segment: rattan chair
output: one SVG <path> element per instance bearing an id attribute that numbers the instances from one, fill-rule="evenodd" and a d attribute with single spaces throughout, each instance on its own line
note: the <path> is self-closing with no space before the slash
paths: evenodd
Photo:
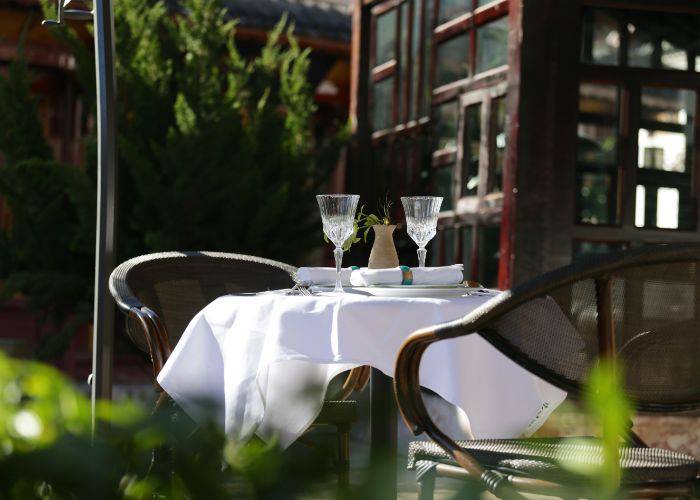
<path id="1" fill-rule="evenodd" d="M 431 498 L 436 476 L 479 479 L 482 487 L 501 497 L 520 497 L 520 492 L 574 497 L 591 495 L 584 478 L 558 465 L 557 457 L 568 456 L 590 463 L 602 463 L 601 446 L 596 438 L 502 439 L 455 442 L 433 423 L 421 398 L 419 368 L 423 353 L 433 342 L 478 333 L 508 358 L 576 398 L 592 366 L 605 356 L 624 367 L 624 389 L 639 411 L 655 413 L 683 412 L 700 409 L 700 244 L 677 244 L 645 247 L 613 255 L 596 256 L 549 273 L 499 295 L 460 320 L 417 331 L 402 345 L 396 364 L 395 383 L 396 397 L 405 422 L 416 435 L 424 432 L 433 440 L 410 443 L 409 467 L 417 471 L 422 499 Z M 621 488 L 630 497 L 693 496 L 700 494 L 697 460 L 685 454 L 647 447 L 631 429 L 620 446 Z M 564 314 L 550 321 L 531 321 L 554 303 Z M 548 328 L 535 329 L 532 324 L 548 324 Z"/>
<path id="2" fill-rule="evenodd" d="M 156 378 L 190 320 L 211 301 L 223 295 L 289 288 L 293 286 L 296 268 L 280 262 L 248 255 L 212 252 L 169 252 L 145 255 L 128 260 L 117 267 L 111 275 L 109 284 L 111 292 L 119 308 L 126 316 L 126 330 L 132 342 L 151 357 L 153 369 L 153 382 L 160 393 L 156 408 L 171 400 L 157 383 Z M 349 438 L 350 426 L 357 418 L 357 402 L 346 399 L 355 390 L 362 390 L 370 373 L 368 367 L 362 367 L 351 371 L 338 391 L 328 397 L 313 426 L 332 425 L 337 429 L 339 461 L 339 485 L 347 486 L 349 473 Z"/>

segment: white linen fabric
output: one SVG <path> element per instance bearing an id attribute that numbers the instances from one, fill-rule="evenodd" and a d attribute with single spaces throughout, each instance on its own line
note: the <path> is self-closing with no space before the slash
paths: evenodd
<path id="1" fill-rule="evenodd" d="M 335 283 L 336 277 L 336 269 L 333 267 L 299 267 L 296 274 L 298 283 L 309 283 L 313 285 L 331 285 Z M 348 267 L 348 268 L 341 269 L 341 281 L 344 286 L 350 286 L 350 278 L 352 269 Z"/>
<path id="2" fill-rule="evenodd" d="M 455 265 L 436 267 L 410 268 L 413 276 L 412 285 L 448 285 L 459 284 L 464 280 L 463 275 L 463 264 L 455 264 Z M 401 285 L 403 280 L 403 273 L 400 267 L 395 268 L 381 269 L 375 269 L 363 268 L 353 270 L 350 277 L 350 283 L 354 286 L 391 285 Z"/>
<path id="3" fill-rule="evenodd" d="M 206 401 L 220 409 L 215 416 L 231 437 L 245 440 L 255 434 L 267 440 L 275 436 L 282 447 L 288 446 L 313 422 L 321 408 L 328 383 L 338 373 L 359 365 L 370 365 L 392 377 L 396 355 L 404 341 L 414 330 L 459 318 L 488 301 L 493 295 L 475 295 L 456 298 L 388 298 L 347 293 L 340 295 L 288 296 L 277 294 L 250 296 L 226 296 L 216 299 L 193 318 L 158 377 L 158 382 L 196 421 L 203 418 Z M 473 438 L 516 437 L 533 433 L 564 399 L 566 393 L 533 375 L 503 355 L 480 336 L 476 334 L 435 343 L 426 351 L 421 367 L 421 384 L 465 412 Z M 531 318 L 521 318 L 518 322 L 526 336 L 530 329 L 543 329 L 553 318 L 558 325 L 567 320 L 554 301 L 541 299 L 546 312 Z"/>

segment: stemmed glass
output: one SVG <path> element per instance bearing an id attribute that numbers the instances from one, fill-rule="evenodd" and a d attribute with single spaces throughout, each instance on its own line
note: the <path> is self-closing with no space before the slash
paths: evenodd
<path id="1" fill-rule="evenodd" d="M 415 196 L 413 197 L 402 197 L 401 199 L 404 209 L 408 234 L 419 247 L 417 251 L 419 264 L 419 267 L 425 267 L 425 263 L 427 252 L 425 247 L 429 242 L 436 235 L 437 221 L 443 197 L 421 196 Z"/>
<path id="2" fill-rule="evenodd" d="M 343 251 L 342 247 L 346 240 L 352 235 L 354 228 L 354 221 L 357 204 L 359 199 L 359 195 L 334 194 L 328 195 L 317 195 L 316 197 L 321 213 L 324 233 L 331 241 L 335 246 L 334 254 L 337 274 L 334 292 L 343 292 L 341 277 L 341 270 Z"/>

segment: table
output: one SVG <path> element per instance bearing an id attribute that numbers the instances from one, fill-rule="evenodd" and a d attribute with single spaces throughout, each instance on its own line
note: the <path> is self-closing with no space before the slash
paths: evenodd
<path id="1" fill-rule="evenodd" d="M 460 318 L 494 297 L 492 293 L 455 298 L 400 298 L 372 297 L 350 293 L 341 295 L 287 296 L 277 293 L 245 296 L 233 295 L 218 298 L 193 318 L 158 377 L 159 383 L 184 410 L 196 420 L 203 418 L 202 399 L 214 403 L 217 409 L 216 418 L 232 438 L 246 439 L 256 434 L 265 440 L 275 436 L 282 447 L 289 446 L 313 421 L 320 410 L 328 383 L 336 374 L 357 366 L 368 365 L 373 368 L 371 387 L 371 421 L 372 457 L 376 460 L 387 450 L 394 456 L 396 438 L 394 401 L 391 386 L 395 358 L 404 339 L 417 329 Z M 503 355 L 477 334 L 434 344 L 427 350 L 421 368 L 421 383 L 467 414 L 472 437 L 516 437 L 534 432 L 565 397 L 565 393 L 528 372 Z M 539 299 L 547 314 L 538 314 L 536 320 L 523 319 L 523 336 L 547 330 L 541 323 L 563 314 L 552 300 Z"/>

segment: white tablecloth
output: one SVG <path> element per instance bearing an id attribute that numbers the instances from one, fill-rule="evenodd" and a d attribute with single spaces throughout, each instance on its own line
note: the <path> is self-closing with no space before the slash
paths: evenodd
<path id="1" fill-rule="evenodd" d="M 213 403 L 218 409 L 216 416 L 230 436 L 243 440 L 255 434 L 267 440 L 276 435 L 280 446 L 287 447 L 312 423 L 320 410 L 328 383 L 338 373 L 356 366 L 369 365 L 391 376 L 398 351 L 404 340 L 416 329 L 456 319 L 466 314 L 490 299 L 493 295 L 478 295 L 447 299 L 427 298 L 387 298 L 348 294 L 340 296 L 285 296 L 278 293 L 252 296 L 225 296 L 215 300 L 194 317 L 158 377 L 159 384 L 196 420 L 203 418 L 203 402 Z M 465 412 L 473 437 L 516 437 L 533 433 L 564 399 L 566 393 L 531 374 L 507 358 L 477 334 L 433 344 L 425 354 L 421 368 L 421 384 Z M 556 305 L 543 300 L 547 315 L 538 314 L 535 323 L 546 320 L 552 315 L 562 314 Z M 523 321 L 523 334 L 543 326 Z"/>

